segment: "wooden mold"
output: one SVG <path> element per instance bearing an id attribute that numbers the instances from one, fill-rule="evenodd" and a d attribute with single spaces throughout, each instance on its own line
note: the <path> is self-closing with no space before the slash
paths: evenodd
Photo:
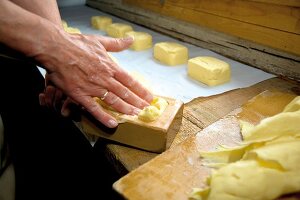
<path id="1" fill-rule="evenodd" d="M 87 134 L 95 135 L 104 138 L 123 144 L 149 151 L 154 152 L 160 153 L 164 151 L 169 148 L 179 129 L 181 125 L 183 112 L 183 103 L 179 100 L 174 99 L 166 97 L 162 97 L 167 100 L 169 104 L 165 110 L 162 114 L 156 121 L 150 122 L 144 122 L 138 119 L 137 116 L 131 116 L 118 113 L 107 110 L 109 112 L 118 120 L 119 124 L 117 128 L 113 129 L 108 128 L 103 125 L 97 121 L 92 117 L 86 115 L 82 116 L 81 123 L 83 131 Z"/>

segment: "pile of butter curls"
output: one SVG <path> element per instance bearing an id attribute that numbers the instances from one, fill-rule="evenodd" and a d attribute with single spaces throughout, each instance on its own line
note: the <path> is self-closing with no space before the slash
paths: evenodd
<path id="1" fill-rule="evenodd" d="M 243 136 L 243 140 L 239 146 L 235 147 L 230 147 L 222 146 L 218 151 L 210 152 L 200 152 L 205 162 L 216 168 L 207 180 L 207 187 L 203 188 L 194 188 L 192 193 L 189 199 L 206 200 L 269 200 L 275 199 L 283 195 L 300 191 L 300 96 L 298 96 L 287 105 L 281 113 L 261 120 L 260 123 L 255 126 L 241 120 L 241 132 Z"/>

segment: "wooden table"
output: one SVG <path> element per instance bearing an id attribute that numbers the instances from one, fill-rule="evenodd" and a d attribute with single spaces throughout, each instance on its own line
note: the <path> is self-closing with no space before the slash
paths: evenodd
<path id="1" fill-rule="evenodd" d="M 185 103 L 183 114 L 182 125 L 171 147 L 171 148 L 183 141 L 190 136 L 194 136 L 200 131 L 209 125 L 218 120 L 239 107 L 253 97 L 266 90 L 281 90 L 283 91 L 290 90 L 299 95 L 300 93 L 300 83 L 298 82 L 280 78 L 272 78 L 246 88 L 238 89 L 226 92 L 222 94 L 206 97 L 199 97 L 186 104 Z M 108 143 L 105 148 L 106 155 L 113 165 L 118 173 L 122 176 L 157 156 L 159 154 L 144 151 L 121 145 Z"/>

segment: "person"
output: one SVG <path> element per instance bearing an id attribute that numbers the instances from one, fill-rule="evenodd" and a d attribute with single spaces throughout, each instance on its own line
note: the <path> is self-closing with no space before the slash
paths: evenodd
<path id="1" fill-rule="evenodd" d="M 119 125 L 114 118 L 103 110 L 101 106 L 94 101 L 92 97 L 98 97 L 117 111 L 131 115 L 136 114 L 151 102 L 153 95 L 124 70 L 111 60 L 107 51 L 120 51 L 129 47 L 133 43 L 133 38 L 115 39 L 101 36 L 65 33 L 61 24 L 61 19 L 56 0 L 41 1 L 37 0 L 2 0 L 0 4 L 0 83 L 1 90 L 0 115 L 3 123 L 4 143 L 1 147 L 0 168 L 0 199 L 51 199 L 55 198 L 100 199 L 112 187 L 105 184 L 110 168 L 104 161 L 103 156 L 96 153 L 89 142 L 71 120 L 41 105 L 53 105 L 64 96 L 68 98 L 62 107 L 62 114 L 67 115 L 67 104 L 71 101 L 90 113 L 97 120 L 109 128 L 114 128 Z M 10 162 L 14 166 L 15 185 L 6 190 L 10 195 L 4 196 L 1 181 L 6 169 L 11 169 Z M 37 65 L 47 70 L 46 81 L 37 68 Z M 13 186 L 14 181 L 10 181 Z"/>

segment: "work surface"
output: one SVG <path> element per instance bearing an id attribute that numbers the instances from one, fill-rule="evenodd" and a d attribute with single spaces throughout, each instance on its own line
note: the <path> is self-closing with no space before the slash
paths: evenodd
<path id="1" fill-rule="evenodd" d="M 287 104 L 299 94 L 299 85 L 288 84 L 283 83 L 267 90 L 259 94 L 252 98 L 244 104 L 210 125 L 206 127 L 195 136 L 191 136 L 179 144 L 174 146 L 170 149 L 123 177 L 114 184 L 114 188 L 127 199 L 135 200 L 170 199 L 183 200 L 189 197 L 193 188 L 205 187 L 206 183 L 206 178 L 210 176 L 211 172 L 211 168 L 205 165 L 205 161 L 200 156 L 200 151 L 214 151 L 221 147 L 238 146 L 242 139 L 240 132 L 240 127 L 239 120 L 247 121 L 252 124 L 257 124 L 263 119 L 280 113 Z M 259 189 L 251 186 L 250 182 L 256 179 L 255 185 L 261 184 L 267 194 L 268 188 L 267 184 L 263 184 L 263 180 L 258 178 L 263 171 L 257 171 L 250 177 L 255 176 L 252 180 L 248 176 L 249 184 L 246 190 L 253 189 L 254 194 L 251 195 L 255 199 L 255 191 L 259 200 Z M 231 195 L 237 194 L 231 190 L 234 186 L 230 184 L 233 179 L 227 177 L 222 184 L 230 185 L 227 192 Z M 221 95 L 225 103 L 229 103 L 227 97 L 233 97 L 237 98 L 241 93 L 230 92 L 233 94 Z M 222 105 L 215 99 L 205 100 L 200 103 L 202 105 L 215 103 L 216 107 Z M 281 179 L 272 179 L 273 189 L 277 191 L 274 182 L 285 181 Z M 195 113 L 195 106 L 192 113 L 209 120 L 210 117 Z M 237 177 L 237 184 L 242 184 L 240 176 L 233 174 L 232 176 Z M 210 106 L 207 108 L 213 112 Z M 239 187 L 242 191 L 243 186 Z M 225 110 L 219 107 L 219 110 Z M 287 160 L 289 157 L 285 154 Z M 233 156 L 229 158 L 234 160 Z M 299 173 L 299 167 L 296 172 Z M 244 179 L 243 183 L 247 184 Z M 212 113 L 212 116 L 217 114 Z M 253 92 L 255 90 L 249 89 Z"/>
<path id="2" fill-rule="evenodd" d="M 159 91 L 172 97 L 181 99 L 185 104 L 183 112 L 182 125 L 171 146 L 171 150 L 176 151 L 176 146 L 180 143 L 185 142 L 194 136 L 200 131 L 227 115 L 255 96 L 264 91 L 273 89 L 285 91 L 289 90 L 299 94 L 300 88 L 299 83 L 293 82 L 278 78 L 254 68 L 242 64 L 216 54 L 207 50 L 184 43 L 189 48 L 191 57 L 195 56 L 206 55 L 214 56 L 222 59 L 230 63 L 233 67 L 232 81 L 228 84 L 220 87 L 209 88 L 191 81 L 187 77 L 185 73 L 185 66 L 180 66 L 173 68 L 163 66 L 156 62 L 152 58 L 152 50 L 141 52 L 134 52 L 129 50 L 119 53 L 113 54 L 119 61 L 124 68 L 130 71 L 138 71 L 147 79 L 155 83 L 153 87 L 162 86 Z M 107 141 L 106 152 L 107 157 L 121 176 L 138 168 L 145 163 L 157 156 L 157 154 L 144 151 Z M 66 20 L 70 26 L 77 27 L 84 33 L 90 33 L 104 35 L 104 33 L 91 28 L 89 23 L 91 16 L 104 14 L 99 11 L 85 7 L 71 7 L 62 9 L 62 18 Z M 132 24 L 135 30 L 145 31 L 151 33 L 154 37 L 154 42 L 169 40 L 173 39 L 151 31 L 139 26 Z M 199 182 L 190 183 L 185 187 L 181 187 L 177 194 L 182 196 L 185 200 L 187 194 L 190 190 L 189 186 L 194 183 L 200 183 L 205 176 L 196 180 Z M 126 181 L 120 183 L 119 192 L 125 193 L 126 187 L 124 187 L 124 192 L 120 187 L 127 186 Z M 115 17 L 112 17 L 115 22 L 125 22 L 125 21 Z M 208 174 L 204 171 L 196 171 L 195 177 L 201 173 Z M 162 195 L 169 190 L 158 190 Z M 177 157 L 181 155 L 181 149 L 177 154 L 173 154 Z M 204 142 L 216 142 L 208 140 Z M 145 184 L 148 183 L 145 179 Z M 133 191 L 134 195 L 137 192 Z M 171 183 L 166 185 L 172 185 Z M 168 187 L 163 188 L 168 189 Z"/>
<path id="3" fill-rule="evenodd" d="M 233 90 L 221 94 L 208 97 L 199 97 L 186 104 L 183 111 L 182 125 L 171 147 L 172 148 L 186 139 L 197 134 L 200 131 L 211 124 L 217 121 L 239 107 L 252 98 L 262 92 L 268 90 L 291 91 L 299 95 L 300 93 L 300 84 L 296 82 L 293 82 L 278 78 L 272 78 L 254 85 L 247 88 Z M 113 144 L 107 144 L 107 154 L 118 171 L 123 175 L 135 169 L 158 155 L 156 154 L 119 145 Z"/>
<path id="4" fill-rule="evenodd" d="M 137 71 L 143 75 L 149 80 L 162 88 L 161 92 L 182 100 L 186 103 L 184 109 L 182 125 L 172 145 L 172 147 L 189 137 L 194 135 L 201 130 L 232 111 L 254 96 L 265 90 L 273 88 L 284 90 L 299 87 L 297 84 L 277 78 L 272 75 L 221 56 L 210 51 L 175 40 L 169 37 L 137 25 L 125 21 L 116 17 L 112 16 L 114 22 L 124 22 L 132 25 L 135 30 L 148 32 L 153 35 L 153 43 L 167 40 L 175 41 L 183 44 L 187 46 L 190 52 L 190 57 L 204 55 L 216 56 L 230 63 L 233 67 L 232 81 L 228 84 L 220 87 L 209 88 L 203 85 L 188 80 L 185 73 L 185 66 L 179 66 L 171 68 L 159 64 L 152 59 L 152 50 L 137 52 L 126 50 L 120 53 L 112 54 L 118 59 L 122 66 L 130 71 Z M 108 142 L 107 149 L 107 156 L 112 162 L 120 174 L 123 175 L 155 157 L 157 154 L 144 151 Z M 73 7 L 68 7 L 61 9 L 62 18 L 66 20 L 70 26 L 79 28 L 83 33 L 105 35 L 105 33 L 91 28 L 90 23 L 91 16 L 100 15 L 109 15 L 85 6 L 77 6 Z M 190 84 L 188 85 L 180 85 L 182 84 Z"/>

